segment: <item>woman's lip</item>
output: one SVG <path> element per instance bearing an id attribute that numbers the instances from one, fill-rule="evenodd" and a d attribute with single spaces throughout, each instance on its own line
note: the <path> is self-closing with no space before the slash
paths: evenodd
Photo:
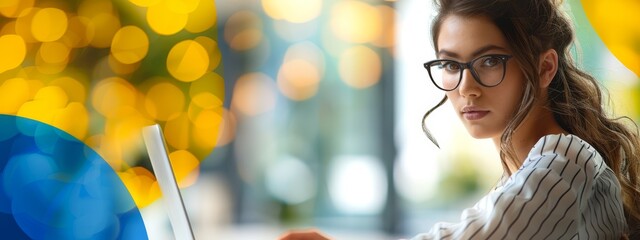
<path id="1" fill-rule="evenodd" d="M 468 120 L 478 120 L 486 116 L 489 112 L 490 111 L 465 111 L 467 112 L 462 112 L 463 117 Z"/>

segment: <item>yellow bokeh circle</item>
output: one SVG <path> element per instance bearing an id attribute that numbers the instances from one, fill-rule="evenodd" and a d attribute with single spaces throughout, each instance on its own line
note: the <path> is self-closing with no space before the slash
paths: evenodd
<path id="1" fill-rule="evenodd" d="M 287 61 L 282 65 L 278 73 L 278 87 L 285 96 L 293 100 L 305 100 L 315 95 L 318 89 L 321 76 L 321 74 L 316 66 L 305 60 L 299 59 L 292 59 L 294 60 Z"/>
<path id="2" fill-rule="evenodd" d="M 342 1 L 336 4 L 332 10 L 330 26 L 333 32 L 336 36 L 344 41 L 356 43 L 364 43 L 373 41 L 379 38 L 382 31 L 382 20 L 381 15 L 377 8 L 363 2 L 350 0 L 351 1 Z"/>
<path id="3" fill-rule="evenodd" d="M 108 65 L 111 70 L 115 73 L 122 75 L 130 74 L 136 71 L 139 67 L 141 62 L 136 62 L 131 64 L 127 64 L 123 63 L 118 60 L 116 60 L 112 53 L 108 58 Z"/>
<path id="4" fill-rule="evenodd" d="M 179 187 L 186 187 L 195 183 L 195 178 L 187 179 L 191 174 L 198 174 L 199 164 L 200 163 L 196 157 L 191 153 L 187 151 L 183 150 L 177 150 L 169 154 L 171 165 L 175 175 L 176 180 L 179 182 Z"/>
<path id="5" fill-rule="evenodd" d="M 2 53 L 2 57 L 0 57 L 0 73 L 17 67 L 21 65 L 25 58 L 27 49 L 26 48 L 26 44 L 22 37 L 18 35 L 11 34 L 9 35 L 0 36 L 0 52 Z"/>
<path id="6" fill-rule="evenodd" d="M 222 108 L 217 109 L 205 109 L 195 114 L 195 118 L 192 120 L 194 125 L 191 131 L 191 135 L 194 140 L 194 143 L 199 147 L 207 149 L 212 148 L 216 146 L 217 138 L 219 131 L 219 127 L 222 121 Z"/>
<path id="7" fill-rule="evenodd" d="M 123 27 L 116 32 L 111 43 L 111 53 L 115 59 L 124 64 L 133 64 L 143 59 L 147 54 L 149 47 L 149 40 L 146 34 L 143 30 L 136 26 L 131 25 Z"/>
<path id="8" fill-rule="evenodd" d="M 190 133 L 191 125 L 187 113 L 180 113 L 178 116 L 166 122 L 164 126 L 164 133 L 166 137 L 166 141 L 168 145 L 176 149 L 187 150 L 190 146 L 189 131 Z"/>
<path id="9" fill-rule="evenodd" d="M 204 47 L 194 40 L 185 40 L 175 45 L 170 51 L 167 57 L 166 65 L 169 72 L 173 77 L 181 81 L 188 82 L 194 81 L 201 77 L 207 72 L 210 62 L 209 55 Z"/>
<path id="10" fill-rule="evenodd" d="M 183 111 L 185 103 L 185 97 L 182 91 L 174 85 L 168 82 L 159 82 L 150 88 L 146 93 L 145 108 L 151 117 L 161 121 L 166 121 L 176 117 Z"/>
<path id="11" fill-rule="evenodd" d="M 23 38 L 25 42 L 29 43 L 33 43 L 39 41 L 34 38 L 32 31 L 32 25 L 33 19 L 35 15 L 41 8 L 33 8 L 29 8 L 22 11 L 20 15 L 15 22 L 15 33 L 19 35 Z"/>
<path id="12" fill-rule="evenodd" d="M 87 46 L 94 35 L 94 33 L 88 33 L 87 30 L 88 26 L 90 23 L 90 19 L 85 17 L 79 16 L 74 16 L 69 19 L 68 24 L 68 30 L 63 37 L 70 46 L 74 48 L 82 48 Z"/>
<path id="13" fill-rule="evenodd" d="M 59 9 L 55 8 L 43 8 L 36 12 L 32 19 L 31 26 L 31 31 L 34 38 L 39 41 L 44 42 L 48 42 L 55 41 L 59 39 L 63 36 L 67 29 L 68 25 L 68 21 L 67 16 L 65 12 Z"/>
<path id="14" fill-rule="evenodd" d="M 69 77 L 61 77 L 56 79 L 55 79 L 48 84 L 51 86 L 57 86 L 65 91 L 70 101 L 78 102 L 82 103 L 85 102 L 87 93 L 85 85 L 80 81 L 76 79 Z"/>
<path id="15" fill-rule="evenodd" d="M 179 32 L 186 26 L 188 18 L 188 14 L 184 13 L 180 13 L 175 11 L 169 7 L 166 3 L 159 3 L 148 8 L 147 11 L 146 19 L 148 23 L 152 30 L 161 35 L 171 35 Z"/>
<path id="16" fill-rule="evenodd" d="M 248 116 L 255 116 L 270 111 L 274 109 L 277 101 L 276 87 L 272 78 L 265 74 L 260 72 L 255 72 L 242 75 L 236 81 L 233 92 L 232 108 L 238 112 Z"/>
<path id="17" fill-rule="evenodd" d="M 0 3 L 0 14 L 6 17 L 13 18 L 19 17 L 21 13 L 22 15 L 23 10 L 29 9 L 30 8 L 34 6 L 34 1 L 36 0 L 1 0 Z"/>
<path id="18" fill-rule="evenodd" d="M 88 131 L 89 123 L 89 114 L 87 110 L 83 104 L 78 102 L 71 102 L 66 107 L 59 110 L 54 116 L 52 125 L 65 131 L 66 132 L 79 139 L 84 139 Z"/>
<path id="19" fill-rule="evenodd" d="M 165 3 L 168 8 L 177 13 L 184 14 L 188 14 L 194 11 L 198 6 L 201 1 L 201 0 L 169 0 L 165 0 Z M 208 0 L 202 0 L 203 1 L 210 1 Z"/>
<path id="20" fill-rule="evenodd" d="M 204 76 L 197 80 L 191 83 L 189 89 L 189 95 L 192 99 L 201 93 L 211 93 L 215 95 L 218 99 L 217 101 L 221 101 L 225 98 L 224 89 L 224 80 L 222 76 L 215 72 L 207 72 Z"/>
<path id="21" fill-rule="evenodd" d="M 199 33 L 207 30 L 214 26 L 217 20 L 217 14 L 215 5 L 213 0 L 200 0 L 199 4 L 195 10 L 189 14 L 185 29 L 192 33 Z"/>
<path id="22" fill-rule="evenodd" d="M 275 19 L 282 19 L 290 22 L 297 23 L 304 23 L 312 20 L 317 18 L 320 14 L 322 9 L 322 0 L 307 0 L 303 1 L 297 0 L 262 0 L 261 3 L 266 14 Z"/>
<path id="23" fill-rule="evenodd" d="M 137 90 L 127 81 L 118 77 L 111 77 L 113 78 L 108 78 L 101 81 L 94 87 L 92 95 L 92 105 L 96 111 L 107 118 L 113 118 L 125 116 L 131 112 L 129 110 L 135 106 L 138 97 Z"/>
<path id="24" fill-rule="evenodd" d="M 60 42 L 46 42 L 41 44 L 39 52 L 40 55 L 44 61 L 44 62 L 53 64 L 62 63 L 66 61 L 70 52 L 70 48 L 64 44 Z"/>
<path id="25" fill-rule="evenodd" d="M 382 71 L 382 63 L 379 55 L 369 47 L 359 45 L 352 47 L 344 51 L 340 58 L 338 68 L 341 79 L 348 85 L 357 88 L 365 88 L 376 84 L 380 79 Z"/>
<path id="26" fill-rule="evenodd" d="M 214 40 L 208 37 L 203 36 L 199 36 L 194 39 L 194 40 L 202 45 L 207 51 L 210 59 L 209 64 L 208 71 L 212 71 L 218 67 L 221 61 L 222 57 L 222 55 L 218 46 L 218 43 Z"/>
<path id="27" fill-rule="evenodd" d="M 35 56 L 35 66 L 38 72 L 42 74 L 56 74 L 60 73 L 66 69 L 69 58 L 65 56 L 58 56 L 53 59 L 56 61 L 60 61 L 58 62 L 46 62 L 48 61 L 43 58 L 41 51 L 39 51 Z"/>
<path id="28" fill-rule="evenodd" d="M 60 109 L 66 107 L 68 103 L 68 98 L 64 90 L 56 86 L 45 86 L 47 87 L 40 88 L 35 95 L 33 100 L 25 103 L 21 105 L 16 115 L 50 124 L 54 124 L 54 120 Z"/>
<path id="29" fill-rule="evenodd" d="M 0 113 L 5 114 L 15 114 L 21 106 L 31 98 L 31 94 L 29 90 L 29 86 L 27 81 L 22 78 L 13 78 L 4 81 L 0 86 Z"/>

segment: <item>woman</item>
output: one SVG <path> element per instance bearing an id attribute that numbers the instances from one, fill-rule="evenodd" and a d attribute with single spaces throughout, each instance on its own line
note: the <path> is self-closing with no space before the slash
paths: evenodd
<path id="1" fill-rule="evenodd" d="M 433 43 L 438 59 L 424 64 L 431 79 L 438 88 L 446 91 L 446 97 L 424 117 L 449 99 L 469 133 L 476 138 L 491 138 L 500 154 L 505 176 L 495 189 L 477 203 L 475 207 L 464 211 L 462 221 L 457 224 L 438 224 L 427 233 L 419 235 L 415 239 L 574 239 L 619 239 L 627 234 L 636 234 L 639 216 L 640 193 L 638 177 L 640 154 L 637 150 L 640 143 L 636 129 L 629 129 L 619 121 L 608 118 L 602 106 L 602 94 L 596 81 L 585 72 L 578 70 L 571 58 L 569 50 L 574 37 L 569 20 L 562 13 L 558 3 L 548 0 L 500 0 L 488 1 L 466 0 L 439 0 L 439 12 L 432 26 Z M 423 128 L 431 139 L 435 141 L 423 124 Z"/>
<path id="2" fill-rule="evenodd" d="M 426 116 L 449 100 L 469 133 L 475 138 L 491 138 L 499 152 L 505 175 L 497 186 L 473 207 L 465 210 L 459 223 L 438 223 L 425 233 L 417 235 L 414 239 L 614 239 L 626 238 L 637 239 L 640 201 L 639 165 L 640 157 L 637 127 L 630 129 L 617 119 L 608 118 L 602 106 L 602 94 L 595 79 L 577 68 L 571 57 L 569 49 L 574 37 L 570 23 L 553 0 L 438 0 L 439 11 L 432 25 L 432 36 L 437 59 L 424 64 L 432 82 L 447 94 L 442 101 L 423 116 L 423 128 L 431 140 L 437 143 L 424 124 Z M 289 234 L 283 239 L 326 239 L 308 232 L 300 234 Z"/>

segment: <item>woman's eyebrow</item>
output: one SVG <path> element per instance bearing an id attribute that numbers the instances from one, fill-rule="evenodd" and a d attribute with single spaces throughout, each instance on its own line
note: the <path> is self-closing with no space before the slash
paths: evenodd
<path id="1" fill-rule="evenodd" d="M 471 58 L 474 58 L 482 54 L 492 50 L 498 50 L 507 51 L 506 48 L 499 46 L 491 44 L 482 47 L 476 50 L 472 53 Z M 452 51 L 446 50 L 447 49 L 442 49 L 437 52 L 437 57 L 446 56 L 454 58 L 460 58 L 460 55 Z"/>

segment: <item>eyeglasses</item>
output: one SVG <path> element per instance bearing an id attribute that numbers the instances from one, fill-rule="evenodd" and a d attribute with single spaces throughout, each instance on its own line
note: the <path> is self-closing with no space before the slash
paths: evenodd
<path id="1" fill-rule="evenodd" d="M 484 55 L 474 59 L 467 63 L 463 63 L 452 60 L 435 60 L 424 63 L 424 67 L 427 69 L 431 81 L 440 89 L 446 91 L 451 91 L 457 88 L 460 84 L 463 74 L 464 69 L 469 69 L 475 80 L 481 85 L 485 87 L 492 87 L 496 86 L 502 82 L 505 76 L 506 70 L 506 62 L 512 57 L 511 55 L 497 54 L 490 54 L 488 55 Z"/>

